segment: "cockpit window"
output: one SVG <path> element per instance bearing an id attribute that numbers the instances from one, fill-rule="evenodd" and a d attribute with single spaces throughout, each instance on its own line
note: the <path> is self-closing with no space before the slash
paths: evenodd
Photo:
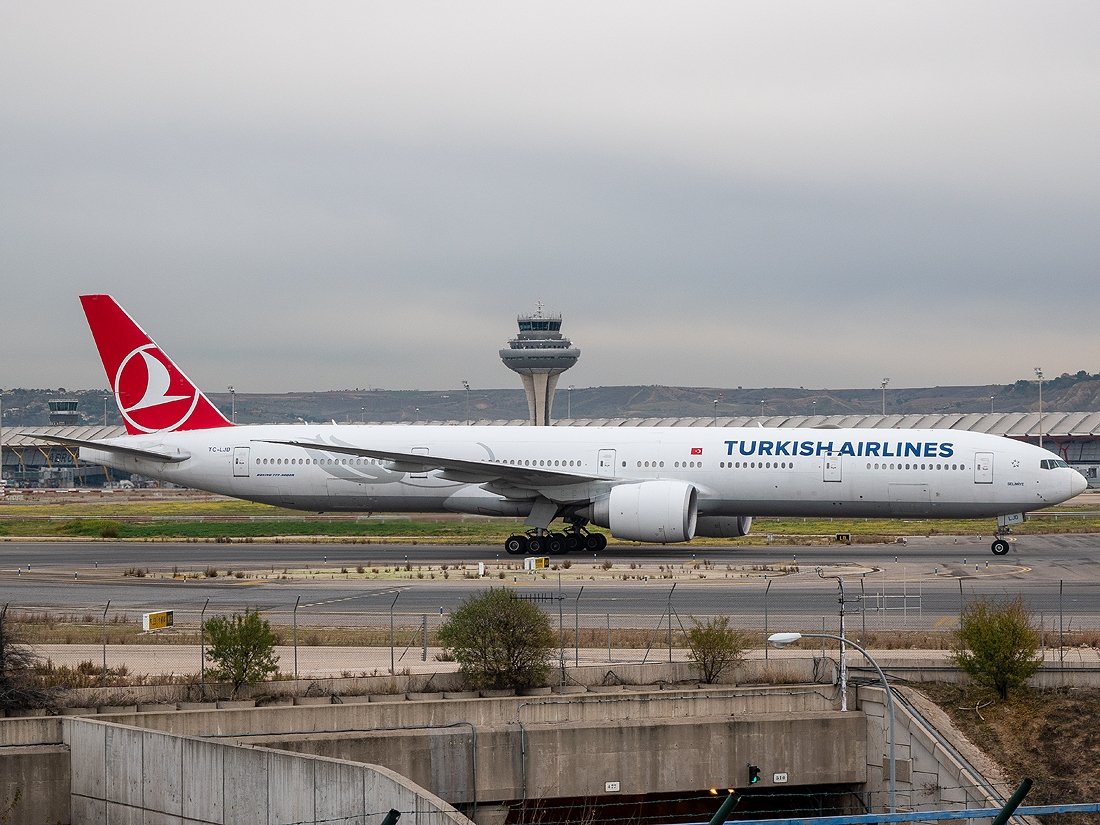
<path id="1" fill-rule="evenodd" d="M 1068 468 L 1069 467 L 1068 463 L 1060 459 L 1045 459 L 1041 461 L 1040 465 L 1042 469 Z"/>

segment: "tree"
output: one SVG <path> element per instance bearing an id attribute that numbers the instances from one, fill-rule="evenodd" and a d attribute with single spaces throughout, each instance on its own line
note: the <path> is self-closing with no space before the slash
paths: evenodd
<path id="1" fill-rule="evenodd" d="M 1006 699 L 1009 689 L 1021 685 L 1041 667 L 1042 659 L 1038 652 L 1040 634 L 1033 626 L 1022 597 L 1018 595 L 1006 602 L 981 598 L 968 602 L 963 608 L 952 657 L 956 665 L 980 684 L 993 688 L 1002 701 Z"/>
<path id="2" fill-rule="evenodd" d="M 35 668 L 38 658 L 30 648 L 23 644 L 7 619 L 7 604 L 0 611 L 0 711 L 30 708 L 48 708 L 53 706 L 54 698 L 52 692 L 41 688 L 35 676 Z"/>
<path id="3" fill-rule="evenodd" d="M 549 675 L 551 657 L 556 645 L 548 617 L 532 603 L 515 598 L 507 589 L 491 589 L 466 599 L 441 627 L 439 633 L 440 642 L 455 658 L 466 681 L 473 688 L 501 689 L 533 687 L 545 684 Z"/>
<path id="4" fill-rule="evenodd" d="M 265 680 L 277 673 L 278 658 L 274 650 L 277 639 L 267 620 L 261 618 L 257 610 L 248 609 L 242 614 L 234 614 L 231 618 L 214 617 L 203 623 L 203 631 L 208 642 L 205 658 L 213 664 L 210 673 L 215 680 L 232 683 L 234 696 L 241 686 Z"/>
<path id="5" fill-rule="evenodd" d="M 748 645 L 748 636 L 740 630 L 730 628 L 730 618 L 726 616 L 708 618 L 702 622 L 693 617 L 691 619 L 693 626 L 688 632 L 689 658 L 699 665 L 703 681 L 708 684 L 714 684 L 726 670 L 740 662 Z"/>

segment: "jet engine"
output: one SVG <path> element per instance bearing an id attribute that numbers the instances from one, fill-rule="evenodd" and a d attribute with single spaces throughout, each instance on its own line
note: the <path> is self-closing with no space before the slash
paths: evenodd
<path id="1" fill-rule="evenodd" d="M 655 480 L 614 486 L 609 496 L 593 503 L 591 519 L 595 524 L 609 528 L 615 538 L 647 542 L 671 543 L 688 541 L 694 538 L 697 518 L 697 490 L 692 484 L 676 480 Z"/>
<path id="2" fill-rule="evenodd" d="M 748 535 L 751 529 L 752 521 L 752 516 L 734 516 L 730 517 L 718 516 L 700 516 L 697 522 L 696 535 L 705 537 L 734 538 Z"/>

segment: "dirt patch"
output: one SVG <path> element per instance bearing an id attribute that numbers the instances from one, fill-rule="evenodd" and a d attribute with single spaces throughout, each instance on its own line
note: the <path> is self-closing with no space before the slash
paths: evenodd
<path id="1" fill-rule="evenodd" d="M 1000 765 L 1011 786 L 1006 795 L 1025 777 L 1030 777 L 1035 783 L 1024 804 L 1037 805 L 1094 802 L 1100 800 L 1100 689 L 1019 690 L 1011 694 L 1007 702 L 997 704 L 994 694 L 971 686 L 923 684 L 918 689 L 943 709 L 970 741 Z M 1063 814 L 1044 818 L 1051 825 L 1096 825 L 1097 814 Z"/>

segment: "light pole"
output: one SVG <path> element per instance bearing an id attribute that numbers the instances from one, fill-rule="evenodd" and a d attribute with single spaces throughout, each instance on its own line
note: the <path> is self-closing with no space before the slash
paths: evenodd
<path id="1" fill-rule="evenodd" d="M 1043 372 L 1041 367 L 1035 367 L 1034 371 L 1038 381 L 1039 394 L 1038 395 L 1038 412 L 1039 418 L 1038 422 L 1039 434 L 1039 446 L 1043 448 L 1043 421 L 1042 400 Z"/>
<path id="2" fill-rule="evenodd" d="M 571 419 L 571 396 L 574 389 L 574 385 L 569 385 L 567 389 L 567 419 Z"/>
<path id="3" fill-rule="evenodd" d="M 994 412 L 994 404 L 995 396 L 991 395 L 989 399 L 990 401 L 990 411 L 992 415 Z"/>
<path id="4" fill-rule="evenodd" d="M 719 401 L 716 398 L 713 402 L 714 413 L 713 414 L 713 426 L 717 426 L 717 409 Z"/>
<path id="5" fill-rule="evenodd" d="M 231 398 L 231 422 L 235 423 L 235 390 L 233 385 L 229 385 L 228 388 Z"/>
<path id="6" fill-rule="evenodd" d="M 102 400 L 103 402 L 103 424 L 105 428 L 108 424 L 108 416 L 107 407 L 108 397 L 104 396 Z"/>
<path id="7" fill-rule="evenodd" d="M 812 399 L 811 404 L 811 416 L 816 416 L 816 407 L 817 401 Z"/>
<path id="8" fill-rule="evenodd" d="M 765 413 L 765 404 L 766 402 L 763 398 L 760 402 L 761 408 L 760 414 L 761 418 L 763 418 Z"/>
<path id="9" fill-rule="evenodd" d="M 896 770 L 895 747 L 895 718 L 892 691 L 884 674 L 878 664 L 868 652 L 859 645 L 834 634 L 789 632 L 772 634 L 767 641 L 778 648 L 784 647 L 805 638 L 826 638 L 840 641 L 859 651 L 876 670 L 885 691 L 888 716 L 888 756 L 889 770 L 888 775 L 889 813 L 896 813 Z"/>
<path id="10" fill-rule="evenodd" d="M 886 388 L 890 380 L 888 377 L 882 379 L 880 387 L 882 394 L 882 399 L 881 414 L 885 417 L 885 394 Z"/>
<path id="11" fill-rule="evenodd" d="M 419 423 L 420 419 L 420 410 L 419 406 L 414 408 L 416 422 Z"/>
<path id="12" fill-rule="evenodd" d="M 466 423 L 468 427 L 470 424 L 470 386 L 469 381 L 465 379 L 461 381 L 465 391 Z"/>

